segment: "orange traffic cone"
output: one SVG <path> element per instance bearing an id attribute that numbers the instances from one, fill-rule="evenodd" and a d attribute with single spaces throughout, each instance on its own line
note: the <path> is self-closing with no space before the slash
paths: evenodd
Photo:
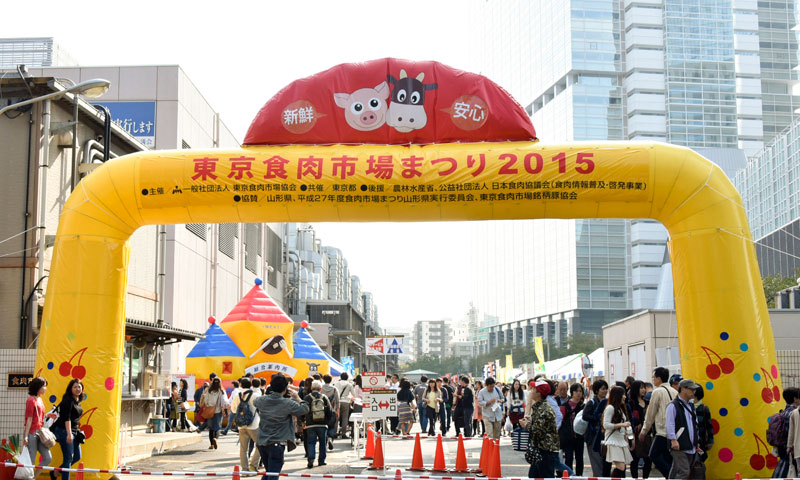
<path id="1" fill-rule="evenodd" d="M 384 457 L 381 438 L 381 434 L 377 434 L 375 441 L 374 454 L 374 458 L 371 466 L 367 469 L 372 470 L 384 470 Z"/>
<path id="2" fill-rule="evenodd" d="M 83 462 L 79 462 L 78 467 L 79 471 L 80 469 L 82 471 L 77 472 L 75 478 L 77 480 L 84 480 L 84 473 L 82 470 L 84 469 L 84 465 Z"/>
<path id="3" fill-rule="evenodd" d="M 425 471 L 421 450 L 420 435 L 421 434 L 417 433 L 414 448 L 411 467 L 407 470 L 412 471 Z"/>
<path id="4" fill-rule="evenodd" d="M 240 480 L 240 469 L 239 465 L 235 465 L 234 468 L 233 477 L 232 475 L 232 480 Z"/>
<path id="5" fill-rule="evenodd" d="M 491 474 L 493 462 L 493 458 L 495 453 L 494 448 L 494 441 L 491 439 L 487 439 L 487 442 L 484 456 L 485 458 L 485 462 L 482 468 L 481 476 L 491 477 Z"/>
<path id="6" fill-rule="evenodd" d="M 396 471 L 395 480 L 402 480 L 402 473 L 401 469 L 396 469 Z"/>
<path id="7" fill-rule="evenodd" d="M 478 468 L 472 471 L 472 473 L 483 474 L 486 470 L 486 462 L 489 452 L 487 447 L 488 437 L 484 434 L 483 438 L 480 456 L 479 464 Z"/>
<path id="8" fill-rule="evenodd" d="M 433 472 L 447 472 L 443 448 L 442 437 L 440 433 L 437 437 L 437 443 L 434 462 L 433 468 L 430 470 Z"/>
<path id="9" fill-rule="evenodd" d="M 463 440 L 461 433 L 458 437 L 458 442 L 456 462 L 455 468 L 450 472 L 455 473 L 467 473 L 469 472 Z"/>
<path id="10" fill-rule="evenodd" d="M 367 433 L 365 451 L 365 455 L 360 459 L 365 460 L 372 460 L 374 456 L 374 446 L 375 448 L 374 441 L 373 431 L 371 428 L 367 428 Z"/>
<path id="11" fill-rule="evenodd" d="M 567 470 L 563 470 L 562 475 L 562 479 L 570 479 L 569 474 Z"/>
<path id="12" fill-rule="evenodd" d="M 491 446 L 492 450 L 491 456 L 487 463 L 488 472 L 486 472 L 486 476 L 490 478 L 502 478 L 501 467 L 501 463 L 499 441 L 493 441 Z"/>

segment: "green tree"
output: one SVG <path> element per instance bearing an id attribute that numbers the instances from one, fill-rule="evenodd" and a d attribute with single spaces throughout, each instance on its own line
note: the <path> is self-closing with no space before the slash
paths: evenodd
<path id="1" fill-rule="evenodd" d="M 489 352 L 472 358 L 450 357 L 440 358 L 434 355 L 425 355 L 411 362 L 401 365 L 401 372 L 419 369 L 434 371 L 440 374 L 463 373 L 471 373 L 475 376 L 483 376 L 483 366 L 491 362 L 499 359 L 501 363 L 505 365 L 506 355 L 511 354 L 514 365 L 538 362 L 532 346 L 499 346 Z M 602 346 L 602 337 L 581 333 L 567 338 L 560 347 L 551 344 L 548 360 L 559 358 L 577 353 L 583 353 L 588 354 Z M 547 357 L 547 345 L 545 345 L 545 356 Z"/>
<path id="2" fill-rule="evenodd" d="M 800 277 L 800 267 L 795 270 L 794 276 L 789 277 L 778 274 L 768 276 L 762 278 L 763 288 L 764 293 L 767 303 L 768 308 L 775 308 L 775 294 L 782 290 L 796 285 L 797 283 L 796 278 Z"/>

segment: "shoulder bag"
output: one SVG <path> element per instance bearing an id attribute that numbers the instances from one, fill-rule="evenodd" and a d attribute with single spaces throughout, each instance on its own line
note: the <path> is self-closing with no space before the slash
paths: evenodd
<path id="1" fill-rule="evenodd" d="M 38 429 L 35 433 L 39 443 L 48 449 L 53 447 L 56 442 L 56 438 L 49 428 L 43 426 L 42 428 Z"/>
<path id="2" fill-rule="evenodd" d="M 534 445 L 535 441 L 533 433 L 531 431 L 530 436 L 530 440 L 528 444 L 527 449 L 525 453 L 525 459 L 528 464 L 533 465 L 539 465 L 543 459 L 541 451 L 538 447 Z"/>
<path id="3" fill-rule="evenodd" d="M 201 415 L 206 419 L 210 419 L 213 418 L 216 412 L 216 404 L 214 405 L 205 405 L 205 403 L 201 411 Z"/>

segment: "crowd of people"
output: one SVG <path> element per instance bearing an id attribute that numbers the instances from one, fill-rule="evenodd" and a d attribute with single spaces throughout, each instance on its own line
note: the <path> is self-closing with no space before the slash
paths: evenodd
<path id="1" fill-rule="evenodd" d="M 611 386 L 601 378 L 590 384 L 559 382 L 540 376 L 524 383 L 517 380 L 504 384 L 490 377 L 482 381 L 464 375 L 429 379 L 423 376 L 418 384 L 394 375 L 387 377 L 387 388 L 397 391 L 397 415 L 372 426 L 380 432 L 408 435 L 418 422 L 421 432 L 431 435 L 452 433 L 468 437 L 484 435 L 497 440 L 503 435 L 528 437 L 524 459 L 530 464 L 529 476 L 549 478 L 563 474 L 583 476 L 585 451 L 595 477 L 625 477 L 627 467 L 632 477 L 648 478 L 654 466 L 665 478 L 704 478 L 707 452 L 714 444 L 711 410 L 703 403 L 704 391 L 697 383 L 661 367 L 654 369 L 651 383 L 629 377 Z M 233 383 L 229 395 L 213 372 L 209 381 L 197 389 L 194 396 L 196 429 L 186 417 L 189 385 L 183 380 L 173 386 L 166 408 L 174 430 L 208 432 L 210 449 L 217 449 L 217 439 L 232 429 L 239 434 L 240 468 L 255 472 L 262 464 L 267 472 L 281 472 L 285 453 L 303 444 L 308 468 L 325 464 L 327 452 L 334 448 L 333 438 L 347 438 L 355 433 L 349 414 L 361 412 L 364 394 L 360 375 L 351 380 L 345 372 L 336 382 L 330 375 L 314 375 L 294 386 L 293 379 L 277 374 L 268 380 L 248 374 Z M 26 405 L 23 443 L 30 453 L 32 465 L 38 451 L 42 466 L 51 463 L 49 432 L 61 448 L 64 468 L 80 461 L 83 436 L 80 426 L 84 385 L 77 378 L 70 381 L 57 407 L 46 413 L 42 398 L 48 387 L 45 379 L 37 376 L 30 384 Z M 781 478 L 796 474 L 800 444 L 800 389 L 788 388 L 782 393 L 787 406 L 771 418 L 766 436 L 779 459 L 775 475 Z M 62 480 L 69 480 L 69 473 L 61 472 Z"/>

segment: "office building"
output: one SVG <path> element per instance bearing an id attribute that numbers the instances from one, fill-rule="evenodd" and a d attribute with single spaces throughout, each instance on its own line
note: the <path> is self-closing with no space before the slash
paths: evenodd
<path id="1" fill-rule="evenodd" d="M 798 65 L 794 1 L 758 2 L 751 0 L 577 0 L 557 2 L 543 1 L 482 2 L 474 12 L 484 30 L 475 37 L 476 69 L 510 91 L 527 110 L 542 142 L 614 140 L 664 141 L 698 149 L 741 150 L 752 157 L 789 124 L 798 97 L 791 95 Z M 660 224 L 645 220 L 539 220 L 479 223 L 473 236 L 474 256 L 480 257 L 473 274 L 476 308 L 500 317 L 500 325 L 489 330 L 489 348 L 508 343 L 526 344 L 536 335 L 559 342 L 569 335 L 582 332 L 600 335 L 600 326 L 636 310 L 651 308 L 659 297 L 659 281 L 668 236 Z"/>
<path id="2" fill-rule="evenodd" d="M 422 320 L 415 323 L 411 338 L 415 359 L 428 355 L 444 358 L 450 353 L 448 348 L 452 334 L 452 328 L 448 319 L 443 319 L 439 320 Z"/>
<path id="3" fill-rule="evenodd" d="M 800 267 L 800 119 L 798 119 L 761 152 L 749 160 L 747 166 L 735 175 L 735 184 L 741 195 L 746 209 L 756 247 L 762 277 L 778 274 L 795 278 Z"/>
<path id="4" fill-rule="evenodd" d="M 295 322 L 308 321 L 313 329 L 312 334 L 322 348 L 336 358 L 352 357 L 358 370 L 383 370 L 385 358 L 365 355 L 366 337 L 383 334 L 378 322 L 378 309 L 372 293 L 363 290 L 359 277 L 351 273 L 347 260 L 342 251 L 336 247 L 323 245 L 312 226 L 304 223 L 287 223 L 287 244 L 286 255 L 288 267 L 286 271 L 287 312 Z M 396 372 L 397 356 L 389 356 L 389 364 Z"/>
<path id="5" fill-rule="evenodd" d="M 60 45 L 51 37 L 35 37 L 31 38 L 0 38 L 0 70 L 6 69 L 13 70 L 19 65 L 24 65 L 28 67 L 75 66 L 79 63 Z"/>
<path id="6" fill-rule="evenodd" d="M 222 319 L 251 287 L 256 277 L 263 278 L 268 293 L 280 304 L 283 299 L 282 250 L 283 229 L 277 224 L 193 224 L 148 226 L 137 230 L 130 240 L 131 252 L 126 303 L 126 339 L 122 382 L 123 402 L 123 430 L 145 428 L 151 415 L 161 413 L 171 373 L 182 373 L 194 340 L 207 329 L 209 315 Z M 83 67 L 64 55 L 53 39 L 2 39 L 3 64 L 11 67 L 1 72 L 6 81 L 20 83 L 19 72 L 61 88 L 92 78 L 104 78 L 112 82 L 105 95 L 91 102 L 109 109 L 113 139 L 108 154 L 110 159 L 147 148 L 165 149 L 235 147 L 240 144 L 179 66 Z M 44 151 L 41 139 L 28 140 L 34 153 L 28 161 L 36 165 L 49 164 L 47 190 L 40 188 L 39 172 L 33 171 L 27 182 L 33 207 L 9 209 L 9 216 L 0 226 L 10 236 L 26 229 L 16 221 L 23 218 L 23 212 L 45 203 L 47 215 L 34 223 L 41 227 L 41 235 L 25 234 L 6 244 L 17 252 L 44 250 L 42 259 L 13 254 L 5 257 L 8 275 L 16 271 L 16 283 L 29 301 L 22 314 L 8 310 L 2 324 L 21 325 L 20 317 L 31 319 L 29 328 L 5 337 L 4 347 L 33 346 L 44 300 L 33 291 L 45 292 L 59 212 L 72 189 L 104 161 L 103 131 L 92 128 L 106 116 L 82 99 L 77 126 L 70 126 L 67 120 L 53 118 L 51 142 L 49 162 L 36 160 Z M 19 87 L 2 89 L 7 102 L 17 101 L 37 95 Z M 4 150 L 8 157 L 4 165 L 26 164 L 23 152 L 15 147 Z M 18 123 L 27 125 L 27 115 L 7 117 L 2 134 L 13 131 Z M 41 109 L 33 110 L 36 132 L 41 131 Z M 27 73 L 15 66 L 21 63 L 27 64 Z M 15 135 L 14 140 L 30 137 Z"/>

